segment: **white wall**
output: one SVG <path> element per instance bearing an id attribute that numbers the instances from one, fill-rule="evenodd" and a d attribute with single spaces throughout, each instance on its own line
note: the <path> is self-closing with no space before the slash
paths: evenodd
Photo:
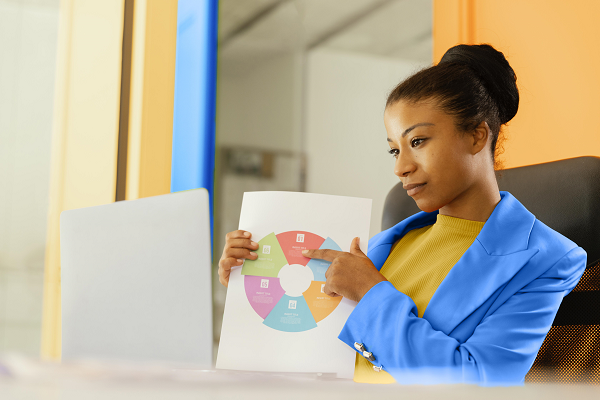
<path id="1" fill-rule="evenodd" d="M 35 356 L 39 355 L 42 303 L 43 272 L 47 217 L 51 136 L 56 46 L 59 10 L 59 0 L 0 0 L 0 353 L 12 351 Z"/>
<path id="2" fill-rule="evenodd" d="M 293 53 L 286 53 L 266 60 L 261 64 L 245 72 L 239 64 L 232 73 L 233 68 L 227 68 L 223 60 L 219 66 L 217 105 L 217 143 L 222 146 L 244 146 L 262 148 L 269 150 L 286 150 L 299 149 L 301 93 L 298 89 L 298 80 L 301 76 L 301 56 Z"/>
<path id="3" fill-rule="evenodd" d="M 383 121 L 383 115 L 387 94 L 402 80 L 415 71 L 426 66 L 394 59 L 322 49 L 309 53 L 305 130 L 306 151 L 308 156 L 307 191 L 319 193 L 371 198 L 373 202 L 370 236 L 380 232 L 383 206 L 387 193 L 399 180 L 393 173 L 393 157 L 386 152 L 390 149 L 386 140 L 387 136 Z"/>
<path id="4" fill-rule="evenodd" d="M 320 193 L 373 198 L 371 236 L 380 231 L 382 209 L 386 194 L 399 179 L 393 174 L 393 157 L 387 153 L 386 133 L 383 123 L 383 112 L 387 93 L 401 80 L 421 66 L 388 58 L 329 50 L 317 50 L 305 55 L 289 54 L 267 60 L 247 71 L 237 62 L 234 67 L 225 60 L 220 61 L 217 103 L 217 147 L 239 147 L 272 151 L 276 158 L 274 177 L 269 179 L 218 173 L 218 210 L 215 227 L 215 265 L 221 256 L 226 232 L 237 229 L 243 192 L 257 190 L 284 190 L 297 191 L 301 189 L 299 164 L 296 155 L 303 153 L 307 155 L 307 191 Z M 215 345 L 219 339 L 225 292 L 215 273 L 214 280 Z"/>
<path id="5" fill-rule="evenodd" d="M 215 343 L 215 347 L 219 341 L 226 290 L 218 281 L 216 267 L 225 243 L 225 234 L 238 228 L 242 200 L 244 191 L 282 190 L 287 191 L 300 191 L 300 169 L 302 97 L 302 58 L 296 53 L 287 53 L 266 60 L 261 64 L 245 69 L 242 62 L 221 59 L 219 63 L 217 95 L 217 151 L 224 147 L 245 149 L 249 152 L 254 151 L 268 151 L 274 155 L 273 176 L 269 178 L 230 174 L 224 172 L 223 159 L 217 173 L 217 189 L 215 201 L 215 244 L 213 284 Z"/>
<path id="6" fill-rule="evenodd" d="M 307 159 L 307 191 L 311 192 L 373 198 L 371 237 L 380 231 L 383 203 L 388 192 L 399 180 L 393 173 L 393 158 L 387 152 L 386 133 L 383 122 L 383 111 L 387 95 L 396 84 L 413 72 L 426 65 L 389 58 L 325 49 L 318 49 L 307 54 L 306 65 L 298 54 L 289 54 L 267 60 L 259 66 L 245 72 L 239 65 L 234 69 L 220 64 L 218 94 L 217 141 L 220 146 L 244 146 L 276 151 L 281 150 L 306 153 Z M 238 216 L 242 193 L 233 193 L 229 184 L 222 192 L 227 204 L 220 214 L 228 221 L 226 229 L 231 229 L 234 219 L 226 216 Z"/>
<path id="7" fill-rule="evenodd" d="M 243 192 L 257 190 L 299 190 L 299 172 L 293 165 L 293 154 L 301 152 L 301 94 L 297 80 L 301 73 L 298 55 L 291 53 L 265 60 L 262 64 L 245 71 L 239 63 L 233 69 L 227 60 L 220 61 L 217 94 L 217 151 L 222 148 L 247 148 L 258 151 L 270 151 L 275 157 L 276 168 L 274 179 L 252 178 L 245 176 L 224 175 L 217 171 L 220 211 L 215 232 L 217 249 L 222 249 L 225 233 L 237 229 L 241 207 Z"/>

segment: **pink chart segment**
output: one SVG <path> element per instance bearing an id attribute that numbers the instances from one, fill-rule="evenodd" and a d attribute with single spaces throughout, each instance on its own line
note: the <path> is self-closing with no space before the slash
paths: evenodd
<path id="1" fill-rule="evenodd" d="M 279 278 L 265 277 L 246 275 L 244 279 L 245 288 L 247 297 L 252 307 L 261 318 L 265 319 L 274 307 L 279 301 L 285 293 L 279 282 Z"/>

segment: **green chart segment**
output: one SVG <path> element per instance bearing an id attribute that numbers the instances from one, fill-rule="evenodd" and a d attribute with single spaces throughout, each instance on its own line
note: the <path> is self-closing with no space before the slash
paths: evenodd
<path id="1" fill-rule="evenodd" d="M 287 260 L 274 232 L 259 241 L 259 247 L 257 251 L 258 259 L 253 261 L 251 260 L 246 260 L 242 268 L 242 275 L 250 275 L 268 277 L 277 277 L 278 274 L 282 267 L 288 264 Z"/>

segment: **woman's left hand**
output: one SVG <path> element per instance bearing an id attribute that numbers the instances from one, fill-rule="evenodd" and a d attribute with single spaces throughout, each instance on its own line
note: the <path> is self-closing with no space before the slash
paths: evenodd
<path id="1" fill-rule="evenodd" d="M 351 300 L 360 301 L 365 294 L 374 286 L 378 283 L 387 280 L 377 269 L 368 257 L 360 250 L 358 236 L 352 242 L 350 252 L 345 252 L 326 249 L 320 249 L 304 250 L 302 253 L 304 257 L 322 259 L 331 262 L 325 274 L 326 279 L 326 283 L 324 287 L 324 293 L 332 297 L 343 296 Z"/>

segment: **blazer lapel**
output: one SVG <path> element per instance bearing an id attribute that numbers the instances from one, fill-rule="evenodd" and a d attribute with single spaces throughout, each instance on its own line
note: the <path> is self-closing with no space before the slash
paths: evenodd
<path id="1" fill-rule="evenodd" d="M 368 256 L 379 271 L 388 257 L 394 243 L 406 234 L 408 231 L 433 224 L 436 222 L 438 211 L 429 213 L 421 211 L 405 219 L 394 226 L 372 237 L 369 242 L 368 251 Z"/>
<path id="2" fill-rule="evenodd" d="M 434 293 L 422 317 L 428 320 L 434 328 L 448 334 L 487 300 L 503 285 L 507 283 L 538 251 L 538 249 L 528 249 L 529 236 L 536 217 L 528 211 L 521 203 L 508 192 L 501 191 L 501 200 L 497 205 L 474 242 L 453 267 Z"/>
<path id="3" fill-rule="evenodd" d="M 492 256 L 486 253 L 482 246 L 476 241 L 455 265 L 437 289 L 427 306 L 423 318 L 428 320 L 434 328 L 448 334 L 454 330 L 458 325 L 478 308 L 500 287 L 505 284 L 537 253 L 538 249 L 525 250 L 502 256 Z"/>

